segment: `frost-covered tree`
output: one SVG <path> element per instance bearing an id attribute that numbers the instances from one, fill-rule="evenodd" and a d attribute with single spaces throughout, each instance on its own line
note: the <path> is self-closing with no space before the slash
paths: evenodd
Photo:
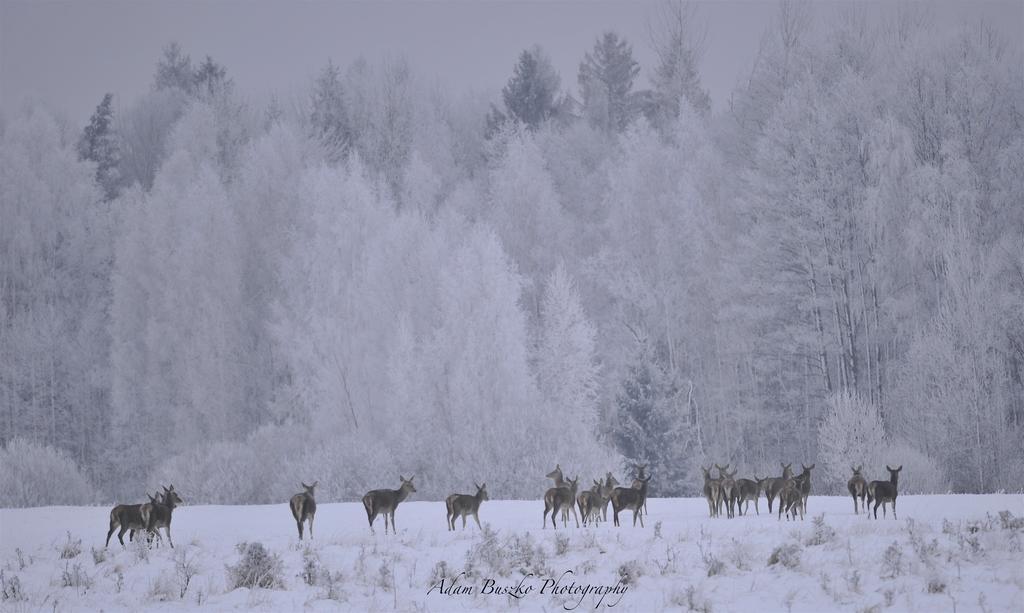
<path id="1" fill-rule="evenodd" d="M 592 123 L 608 131 L 619 131 L 625 128 L 632 119 L 634 112 L 631 96 L 634 82 L 640 71 L 639 65 L 633 58 L 631 45 L 611 30 L 602 34 L 596 41 L 592 50 L 586 53 L 579 67 L 578 80 L 581 93 L 584 116 Z"/>
<path id="2" fill-rule="evenodd" d="M 177 42 L 172 42 L 163 47 L 162 56 L 158 62 L 153 87 L 157 91 L 173 88 L 176 88 L 189 95 L 195 90 L 195 77 L 191 57 L 185 53 Z"/>
<path id="3" fill-rule="evenodd" d="M 75 461 L 94 468 L 107 422 L 109 343 L 106 333 L 109 294 L 112 229 L 111 210 L 95 182 L 95 165 L 80 160 L 72 133 L 62 130 L 52 116 L 38 109 L 18 114 L 0 133 L 0 258 L 0 438 L 7 442 L 18 437 L 67 451 Z"/>
<path id="4" fill-rule="evenodd" d="M 510 118 L 519 121 L 531 129 L 536 129 L 545 121 L 555 116 L 559 107 L 557 96 L 560 83 L 560 79 L 549 58 L 538 45 L 521 52 L 511 77 L 502 91 L 502 97 Z"/>
<path id="5" fill-rule="evenodd" d="M 653 44 L 658 57 L 658 63 L 652 76 L 653 92 L 656 106 L 655 125 L 664 126 L 679 117 L 680 104 L 688 104 L 700 115 L 706 117 L 710 112 L 711 102 L 707 91 L 702 87 L 697 65 L 702 55 L 705 33 L 696 31 L 696 5 L 678 0 L 672 0 L 662 6 L 657 18 L 657 25 L 653 27 Z"/>
<path id="6" fill-rule="evenodd" d="M 846 493 L 845 484 L 852 474 L 851 467 L 863 467 L 867 475 L 877 470 L 886 444 L 885 430 L 877 407 L 851 393 L 839 393 L 829 397 L 824 419 L 818 429 L 818 457 L 826 486 L 823 490 L 835 493 Z"/>
<path id="7" fill-rule="evenodd" d="M 615 406 L 610 437 L 625 460 L 624 470 L 629 474 L 633 465 L 642 464 L 652 476 L 651 491 L 660 496 L 679 496 L 694 493 L 699 485 L 689 471 L 699 453 L 685 400 L 686 394 L 677 378 L 664 367 L 663 363 L 645 343 L 640 346 L 615 398 Z"/>
<path id="8" fill-rule="evenodd" d="M 594 429 L 596 425 L 595 401 L 598 388 L 598 366 L 596 362 L 596 331 L 586 317 L 575 282 L 560 261 L 548 278 L 541 301 L 541 334 L 537 352 L 536 365 L 540 391 L 555 412 L 583 428 Z"/>
<path id="9" fill-rule="evenodd" d="M 120 160 L 120 147 L 113 123 L 112 94 L 107 93 L 90 119 L 90 123 L 84 129 L 78 143 L 78 152 L 81 159 L 88 160 L 96 164 L 96 182 L 103 190 L 107 201 L 116 198 L 120 190 L 121 180 L 119 168 Z"/>
<path id="10" fill-rule="evenodd" d="M 565 237 L 566 221 L 551 178 L 545 167 L 543 157 L 533 135 L 525 130 L 513 127 L 506 134 L 504 150 L 500 158 L 496 159 L 489 174 L 489 195 L 487 216 L 499 234 L 506 249 L 524 273 L 532 275 L 551 270 L 555 264 L 554 254 Z"/>
<path id="11" fill-rule="evenodd" d="M 313 135 L 324 147 L 329 160 L 336 162 L 342 158 L 350 144 L 352 139 L 345 99 L 345 95 L 338 68 L 330 60 L 320 73 L 314 83 L 311 98 L 310 122 Z"/>

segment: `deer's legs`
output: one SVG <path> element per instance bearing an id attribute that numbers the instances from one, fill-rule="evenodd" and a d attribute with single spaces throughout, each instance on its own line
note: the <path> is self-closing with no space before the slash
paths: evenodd
<path id="1" fill-rule="evenodd" d="M 313 531 L 314 515 L 310 515 L 309 518 L 309 529 L 311 541 L 313 538 Z"/>
<path id="2" fill-rule="evenodd" d="M 123 536 L 128 530 L 126 526 L 122 525 L 118 533 L 118 539 L 121 545 L 125 547 L 125 545 L 123 541 Z"/>
<path id="3" fill-rule="evenodd" d="M 896 520 L 898 519 L 896 513 L 896 499 L 894 498 L 892 502 L 894 513 L 894 520 Z"/>

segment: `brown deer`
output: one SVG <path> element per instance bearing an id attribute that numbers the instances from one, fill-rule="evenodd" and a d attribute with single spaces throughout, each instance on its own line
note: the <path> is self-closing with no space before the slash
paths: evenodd
<path id="1" fill-rule="evenodd" d="M 482 530 L 478 516 L 479 509 L 482 502 L 490 499 L 486 490 L 486 482 L 482 485 L 473 484 L 477 489 L 476 495 L 456 494 L 451 494 L 446 498 L 447 518 L 450 532 L 455 530 L 455 519 L 461 516 L 463 529 L 466 529 L 466 519 L 467 515 L 472 515 L 477 523 L 478 528 Z"/>
<path id="2" fill-rule="evenodd" d="M 711 478 L 710 473 L 711 468 L 705 468 L 701 466 L 704 476 L 704 481 L 703 492 L 709 506 L 709 517 L 717 517 L 719 510 L 719 500 L 721 493 L 720 484 L 719 480 Z"/>
<path id="3" fill-rule="evenodd" d="M 610 501 L 610 495 L 614 488 L 620 484 L 613 476 L 611 472 L 608 472 L 605 479 L 604 486 L 601 493 L 602 497 L 602 521 L 607 521 L 607 511 Z"/>
<path id="4" fill-rule="evenodd" d="M 611 499 L 613 510 L 613 518 L 615 526 L 620 526 L 619 519 L 619 512 L 628 509 L 632 509 L 634 513 L 633 520 L 634 527 L 639 516 L 641 527 L 644 527 L 643 518 L 640 512 L 646 498 L 648 483 L 651 478 L 651 474 L 642 479 L 638 479 L 640 486 L 639 488 L 625 488 L 619 487 L 614 489 L 611 494 Z"/>
<path id="5" fill-rule="evenodd" d="M 858 507 L 858 498 L 860 498 L 860 507 L 866 510 L 865 503 L 865 498 L 867 494 L 867 481 L 862 475 L 862 464 L 856 468 L 851 466 L 853 475 L 848 482 L 848 490 L 853 499 L 855 514 L 859 514 Z"/>
<path id="6" fill-rule="evenodd" d="M 611 493 L 618 482 L 608 473 L 604 481 L 594 480 L 591 489 L 580 493 L 577 497 L 577 503 L 579 507 L 583 525 L 587 525 L 588 520 L 593 522 L 606 521 L 606 510 L 611 498 Z"/>
<path id="7" fill-rule="evenodd" d="M 875 503 L 873 511 L 875 520 L 877 520 L 877 509 L 880 504 L 883 508 L 883 517 L 886 517 L 886 504 L 890 502 L 892 503 L 894 514 L 894 519 L 898 519 L 896 512 L 896 501 L 898 493 L 898 479 L 899 473 L 902 469 L 902 465 L 894 469 L 887 465 L 886 467 L 890 474 L 890 481 L 871 481 L 867 487 L 867 499 L 869 508 L 873 499 Z M 867 517 L 871 517 L 870 509 Z"/>
<path id="8" fill-rule="evenodd" d="M 556 464 L 556 468 L 552 471 L 547 474 L 546 473 L 546 477 L 552 479 L 555 483 L 555 487 L 562 487 L 566 485 L 564 480 L 562 471 L 560 467 L 560 464 Z"/>
<path id="9" fill-rule="evenodd" d="M 315 494 L 314 490 L 318 485 L 318 481 L 314 481 L 313 485 L 308 485 L 303 482 L 300 482 L 305 491 L 297 494 L 291 497 L 289 504 L 292 514 L 296 522 L 300 540 L 303 540 L 303 524 L 308 518 L 310 538 L 313 539 L 313 527 L 316 510 Z"/>
<path id="10" fill-rule="evenodd" d="M 413 482 L 414 476 L 407 480 L 400 475 L 401 486 L 398 490 L 382 489 L 370 491 L 361 499 L 367 514 L 371 533 L 375 533 L 373 523 L 378 514 L 382 514 L 384 518 L 385 533 L 386 535 L 390 516 L 390 525 L 393 533 L 397 534 L 394 515 L 398 505 L 408 497 L 410 493 L 416 492 Z"/>
<path id="11" fill-rule="evenodd" d="M 585 528 L 589 519 L 593 516 L 593 521 L 597 522 L 600 518 L 599 508 L 601 501 L 601 496 L 600 491 L 603 486 L 602 482 L 598 480 L 594 480 L 590 489 L 579 493 L 576 498 L 576 502 L 582 518 L 582 524 Z"/>
<path id="12" fill-rule="evenodd" d="M 801 504 L 803 512 L 807 512 L 807 506 L 809 495 L 811 488 L 811 471 L 816 465 L 812 463 L 809 467 L 801 464 L 803 471 L 800 476 L 800 480 L 798 484 L 800 491 L 802 500 L 802 504 Z"/>
<path id="13" fill-rule="evenodd" d="M 133 541 L 136 531 L 144 530 L 146 526 L 142 519 L 141 510 L 142 504 L 124 505 L 120 504 L 113 507 L 110 513 L 110 522 L 105 547 L 109 546 L 109 541 L 114 531 L 120 527 L 118 538 L 119 542 L 124 546 L 123 539 L 123 535 L 130 530 L 130 541 Z M 157 500 L 161 499 L 161 495 L 158 491 L 156 498 L 150 497 L 151 500 Z"/>
<path id="14" fill-rule="evenodd" d="M 171 548 L 174 548 L 170 529 L 174 508 L 185 503 L 175 491 L 172 483 L 169 487 L 160 486 L 164 489 L 161 501 L 150 495 L 150 503 L 146 503 L 141 506 L 140 512 L 150 540 L 155 536 L 159 536 L 158 529 L 162 527 L 165 531 Z"/>
<path id="15" fill-rule="evenodd" d="M 646 476 L 645 469 L 649 465 L 645 464 L 643 465 L 636 465 L 637 472 L 637 476 L 631 484 L 631 488 L 635 489 L 639 489 Z M 642 505 L 642 510 L 643 514 L 647 514 L 646 499 L 646 489 L 645 491 L 645 496 Z"/>
<path id="16" fill-rule="evenodd" d="M 737 511 L 740 516 L 749 513 L 749 501 L 755 502 L 755 512 L 759 515 L 758 501 L 766 479 L 760 479 L 755 476 L 753 480 L 749 479 L 740 479 L 735 481 L 735 486 L 737 505 Z M 742 504 L 746 503 L 745 510 Z"/>
<path id="17" fill-rule="evenodd" d="M 783 469 L 783 473 L 781 477 L 775 478 L 767 478 L 765 484 L 765 493 L 768 503 L 768 508 L 771 514 L 773 502 L 785 485 L 786 480 L 790 479 L 793 475 L 791 464 L 780 463 Z"/>
<path id="18" fill-rule="evenodd" d="M 802 480 L 803 474 L 793 478 L 786 479 L 778 493 L 779 504 L 778 509 L 779 521 L 785 511 L 788 522 L 791 518 L 795 521 L 797 512 L 799 512 L 802 521 L 804 516 L 803 505 L 803 497 L 801 491 L 800 481 Z"/>
<path id="19" fill-rule="evenodd" d="M 580 525 L 579 518 L 574 505 L 577 493 L 579 476 L 574 479 L 566 481 L 560 481 L 565 485 L 548 489 L 544 497 L 545 507 L 543 519 L 543 528 L 546 528 L 546 520 L 548 512 L 551 512 L 553 528 L 557 529 L 556 515 L 560 510 L 563 521 L 563 525 L 567 527 L 568 512 L 570 509 L 576 519 L 577 529 Z"/>
<path id="20" fill-rule="evenodd" d="M 719 466 L 716 462 L 715 466 L 719 471 L 720 494 L 719 503 L 725 505 L 728 518 L 734 518 L 735 514 L 734 505 L 736 501 L 735 482 L 734 477 L 737 471 L 735 470 L 731 473 L 727 472 L 730 465 L 727 464 L 725 467 Z"/>

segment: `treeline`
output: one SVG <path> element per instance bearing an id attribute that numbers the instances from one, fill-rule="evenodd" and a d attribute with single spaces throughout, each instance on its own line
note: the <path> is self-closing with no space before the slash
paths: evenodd
<path id="1" fill-rule="evenodd" d="M 49 493 L 2 494 L 1 505 L 54 502 L 70 460 L 95 487 L 92 499 L 135 499 L 160 480 L 177 483 L 190 500 L 229 503 L 284 501 L 297 481 L 320 479 L 324 500 L 350 498 L 409 472 L 426 500 L 484 480 L 495 498 L 537 497 L 546 469 L 558 463 L 588 478 L 635 463 L 649 465 L 652 497 L 698 493 L 701 463 L 729 462 L 751 473 L 774 474 L 780 460 L 819 458 L 826 468 L 822 491 L 838 490 L 853 462 L 875 479 L 886 462 L 904 465 L 908 491 L 1018 491 L 1024 483 L 1024 91 L 1019 53 L 983 24 L 940 35 L 923 7 L 901 7 L 882 18 L 852 11 L 826 25 L 814 24 L 807 8 L 784 2 L 747 77 L 716 116 L 697 73 L 701 47 L 692 6 L 667 3 L 654 39 L 658 59 L 643 90 L 630 43 L 610 31 L 582 57 L 575 90 L 565 86 L 541 47 L 523 50 L 502 93 L 493 100 L 441 90 L 400 60 L 327 65 L 312 79 L 307 97 L 257 107 L 237 95 L 228 69 L 209 57 L 197 64 L 174 43 L 164 49 L 149 94 L 123 107 L 108 94 L 83 130 L 35 108 L 0 121 L 0 431 L 2 472 L 50 482 Z"/>

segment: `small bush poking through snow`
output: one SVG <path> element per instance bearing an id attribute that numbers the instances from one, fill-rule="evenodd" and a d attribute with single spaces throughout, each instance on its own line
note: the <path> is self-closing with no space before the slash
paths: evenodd
<path id="1" fill-rule="evenodd" d="M 3 601 L 17 602 L 27 600 L 27 598 L 22 589 L 19 577 L 15 575 L 7 577 L 4 571 L 0 569 L 0 593 Z"/>
<path id="2" fill-rule="evenodd" d="M 240 587 L 255 588 L 280 588 L 284 586 L 281 578 L 283 565 L 279 556 L 270 552 L 259 542 L 248 543 L 244 542 L 237 545 L 237 550 L 241 554 L 241 558 L 235 566 L 227 566 L 229 589 L 236 589 Z"/>
<path id="3" fill-rule="evenodd" d="M 179 598 L 184 598 L 193 579 L 201 570 L 197 562 L 196 557 L 189 545 L 184 548 L 178 549 L 174 556 L 175 564 L 175 571 L 178 579 L 179 593 Z"/>
<path id="4" fill-rule="evenodd" d="M 74 587 L 83 590 L 89 590 L 93 585 L 93 578 L 85 572 L 80 563 L 76 562 L 73 566 L 66 562 L 64 570 L 62 574 L 62 587 Z"/>
<path id="5" fill-rule="evenodd" d="M 91 552 L 94 563 L 94 565 L 98 565 L 102 563 L 106 560 L 106 549 L 96 549 L 95 547 L 91 547 Z"/>
<path id="6" fill-rule="evenodd" d="M 317 584 L 321 573 L 319 556 L 311 546 L 306 546 L 303 551 L 303 568 L 301 576 L 306 585 L 313 586 Z"/>
<path id="7" fill-rule="evenodd" d="M 703 560 L 708 577 L 712 577 L 723 573 L 725 569 L 725 563 L 713 553 L 708 553 L 703 556 Z"/>
<path id="8" fill-rule="evenodd" d="M 670 599 L 670 603 L 675 607 L 682 609 L 684 606 L 687 611 L 701 613 L 712 613 L 712 607 L 709 601 L 705 598 L 697 593 L 697 589 L 691 585 L 683 593 L 675 592 Z"/>
<path id="9" fill-rule="evenodd" d="M 768 566 L 772 566 L 777 564 L 781 564 L 785 567 L 790 569 L 795 568 L 800 565 L 801 552 L 801 548 L 798 544 L 792 543 L 777 546 L 772 552 L 768 561 Z"/>
<path id="10" fill-rule="evenodd" d="M 570 541 L 569 536 L 564 533 L 558 533 L 555 538 L 555 553 L 559 556 L 565 555 L 569 551 Z"/>
<path id="11" fill-rule="evenodd" d="M 857 594 L 861 594 L 861 576 L 858 570 L 855 569 L 844 575 L 844 580 L 846 581 L 847 589 L 851 592 Z"/>
<path id="12" fill-rule="evenodd" d="M 640 562 L 636 559 L 625 562 L 619 566 L 618 573 L 620 579 L 623 585 L 634 585 L 639 577 L 645 575 L 644 570 Z"/>
<path id="13" fill-rule="evenodd" d="M 903 566 L 903 551 L 898 542 L 894 541 L 886 550 L 883 555 L 882 563 L 883 577 L 896 578 L 902 574 Z"/>
<path id="14" fill-rule="evenodd" d="M 804 543 L 809 546 L 819 546 L 830 542 L 834 540 L 836 535 L 836 531 L 824 521 L 824 513 L 816 516 L 812 519 L 813 527 L 812 535 Z"/>
<path id="15" fill-rule="evenodd" d="M 61 550 L 60 559 L 72 559 L 81 554 L 81 539 L 73 539 L 69 530 L 67 533 L 67 538 Z"/>
<path id="16" fill-rule="evenodd" d="M 929 594 L 938 594 L 945 593 L 947 585 L 945 581 L 938 577 L 933 577 L 928 581 L 927 590 Z"/>
<path id="17" fill-rule="evenodd" d="M 174 584 L 174 580 L 164 574 L 160 574 L 153 579 L 150 584 L 148 590 L 148 597 L 152 600 L 163 602 L 169 602 L 176 599 L 176 589 Z"/>
<path id="18" fill-rule="evenodd" d="M 999 511 L 999 517 L 1003 530 L 1020 531 L 1024 531 L 1024 517 L 1017 518 L 1008 510 Z"/>
<path id="19" fill-rule="evenodd" d="M 16 548 L 15 551 L 19 566 L 19 570 L 24 570 L 27 565 L 31 564 L 33 560 L 32 560 L 31 556 L 26 557 L 24 553 L 21 548 Z"/>
<path id="20" fill-rule="evenodd" d="M 148 562 L 150 549 L 143 534 L 139 532 L 134 540 L 131 541 L 130 547 L 137 560 L 141 562 Z"/>
<path id="21" fill-rule="evenodd" d="M 430 579 L 430 584 L 431 586 L 439 584 L 442 579 L 449 579 L 453 577 L 451 569 L 445 560 L 439 560 L 434 566 L 431 572 Z"/>

